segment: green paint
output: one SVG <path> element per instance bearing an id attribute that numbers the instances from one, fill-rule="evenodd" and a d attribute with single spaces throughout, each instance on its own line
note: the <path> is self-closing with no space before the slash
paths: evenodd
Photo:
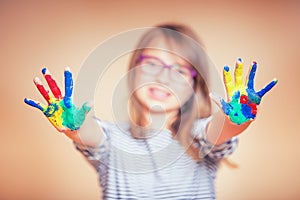
<path id="1" fill-rule="evenodd" d="M 232 108 L 230 114 L 229 112 L 229 117 L 231 121 L 239 125 L 244 123 L 250 120 L 250 119 L 247 118 L 243 115 L 242 110 L 242 106 L 239 102 L 239 98 L 237 98 L 234 96 L 230 104 L 230 105 Z"/>
<path id="2" fill-rule="evenodd" d="M 79 109 L 77 108 L 72 104 L 70 108 L 68 108 L 64 105 L 64 101 L 61 101 L 60 104 L 63 109 L 62 117 L 63 121 L 62 125 L 69 128 L 72 130 L 76 130 L 80 128 L 80 127 L 83 123 L 84 122 L 86 113 L 90 111 L 91 109 L 91 107 L 87 106 L 87 103 L 83 104 L 81 108 Z"/>

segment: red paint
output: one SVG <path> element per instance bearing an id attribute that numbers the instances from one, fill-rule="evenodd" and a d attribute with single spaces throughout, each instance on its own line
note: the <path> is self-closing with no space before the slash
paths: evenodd
<path id="1" fill-rule="evenodd" d="M 50 99 L 49 92 L 45 89 L 43 85 L 39 84 L 36 83 L 36 87 L 37 87 L 39 91 L 46 100 L 49 104 L 50 103 Z"/>
<path id="2" fill-rule="evenodd" d="M 247 104 L 252 108 L 252 114 L 256 115 L 257 113 L 257 105 L 253 103 L 249 103 L 251 104 Z"/>
<path id="3" fill-rule="evenodd" d="M 251 111 L 252 109 L 251 113 L 255 115 L 257 114 L 257 106 L 256 104 L 251 102 L 250 100 L 249 102 L 248 96 L 244 95 L 241 95 L 240 99 L 240 103 L 245 104 L 246 104 L 251 107 Z"/>
<path id="4" fill-rule="evenodd" d="M 241 95 L 240 98 L 240 103 L 244 104 L 248 104 L 249 101 L 247 96 L 245 95 Z"/>
<path id="5" fill-rule="evenodd" d="M 46 74 L 44 76 L 53 94 L 55 98 L 60 99 L 62 98 L 61 92 L 55 81 L 51 76 L 52 75 Z"/>

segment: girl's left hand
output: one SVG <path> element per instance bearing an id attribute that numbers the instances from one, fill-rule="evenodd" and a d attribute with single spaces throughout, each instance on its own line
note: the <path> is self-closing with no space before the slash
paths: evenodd
<path id="1" fill-rule="evenodd" d="M 260 103 L 263 96 L 275 86 L 278 81 L 275 79 L 262 89 L 257 92 L 254 89 L 254 79 L 257 67 L 257 63 L 253 61 L 250 67 L 246 82 L 244 85 L 242 80 L 243 70 L 243 61 L 239 58 L 236 63 L 234 75 L 235 80 L 233 81 L 230 71 L 228 66 L 225 66 L 223 71 L 224 79 L 225 86 L 226 86 L 228 102 L 223 99 L 220 101 L 223 112 L 229 117 L 232 122 L 239 125 L 251 120 L 255 119 L 257 112 L 257 107 Z"/>

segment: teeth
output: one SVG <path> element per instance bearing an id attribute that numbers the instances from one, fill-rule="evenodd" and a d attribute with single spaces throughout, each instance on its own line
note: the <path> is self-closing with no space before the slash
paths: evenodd
<path id="1" fill-rule="evenodd" d="M 158 88 L 151 88 L 152 93 L 157 96 L 160 97 L 166 97 L 170 94 L 167 92 L 163 91 Z"/>
<path id="2" fill-rule="evenodd" d="M 156 90 L 154 90 L 154 93 L 157 95 L 162 96 L 166 96 L 168 95 L 164 92 Z"/>

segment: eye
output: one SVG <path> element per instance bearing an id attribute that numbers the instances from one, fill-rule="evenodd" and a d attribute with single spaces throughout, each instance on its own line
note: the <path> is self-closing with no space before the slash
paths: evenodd
<path id="1" fill-rule="evenodd" d="M 173 65 L 173 69 L 177 72 L 184 76 L 189 76 L 190 74 L 189 70 L 187 68 L 183 67 L 178 64 L 174 64 L 176 65 Z"/>
<path id="2" fill-rule="evenodd" d="M 162 66 L 163 66 L 161 62 L 159 60 L 152 58 L 147 58 L 142 61 L 141 66 L 142 71 L 148 73 L 146 74 L 150 74 L 154 75 L 160 72 Z"/>
<path id="3" fill-rule="evenodd" d="M 146 65 L 155 66 L 156 66 L 156 63 L 151 61 L 149 61 L 145 63 Z"/>
<path id="4" fill-rule="evenodd" d="M 143 64 L 148 65 L 154 67 L 163 65 L 160 63 L 162 62 L 157 61 L 159 60 L 153 59 L 145 59 L 143 63 Z"/>

